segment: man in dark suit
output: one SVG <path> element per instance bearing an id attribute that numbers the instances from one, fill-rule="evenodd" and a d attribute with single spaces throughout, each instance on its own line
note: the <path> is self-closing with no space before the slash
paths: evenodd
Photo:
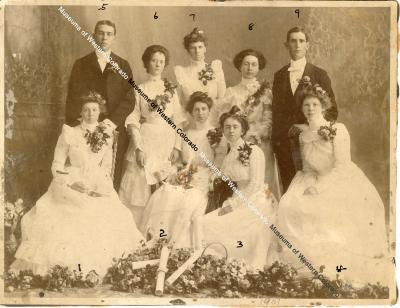
<path id="1" fill-rule="evenodd" d="M 289 64 L 285 66 L 274 74 L 272 111 L 273 109 L 272 142 L 277 159 L 284 192 L 286 191 L 296 172 L 291 149 L 291 142 L 289 136 L 297 136 L 298 141 L 299 130 L 293 125 L 307 123 L 298 100 L 302 86 L 298 83 L 302 77 L 308 76 L 311 80 L 312 84 L 318 83 L 329 95 L 332 101 L 333 107 L 326 111 L 325 116 L 326 120 L 331 121 L 337 119 L 338 113 L 334 95 L 331 86 L 331 82 L 326 72 L 322 69 L 306 61 L 306 53 L 309 47 L 309 41 L 306 32 L 300 27 L 295 27 L 288 31 L 285 45 L 289 52 L 291 59 Z"/>
<path id="2" fill-rule="evenodd" d="M 108 20 L 98 21 L 95 27 L 93 37 L 89 36 L 88 40 L 96 43 L 98 48 L 93 52 L 79 59 L 74 63 L 69 81 L 66 105 L 66 124 L 73 126 L 79 124 L 81 108 L 78 98 L 89 91 L 95 91 L 102 95 L 106 102 L 106 110 L 102 119 L 105 124 L 109 125 L 112 130 L 117 129 L 118 133 L 118 144 L 116 156 L 116 161 L 114 173 L 114 188 L 118 190 L 122 175 L 122 168 L 124 157 L 128 144 L 128 137 L 125 128 L 125 118 L 133 111 L 135 104 L 134 94 L 132 88 L 124 77 L 132 77 L 132 72 L 128 62 L 111 51 L 111 47 L 116 35 L 116 28 L 114 23 Z"/>

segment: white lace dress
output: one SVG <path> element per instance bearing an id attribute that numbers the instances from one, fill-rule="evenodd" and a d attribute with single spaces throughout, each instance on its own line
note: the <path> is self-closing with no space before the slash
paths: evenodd
<path id="1" fill-rule="evenodd" d="M 221 242 L 227 249 L 229 258 L 233 257 L 244 260 L 248 265 L 262 269 L 267 262 L 267 256 L 270 244 L 272 234 L 268 226 L 262 221 L 261 214 L 269 223 L 275 221 L 277 203 L 272 195 L 267 191 L 264 182 L 265 159 L 262 150 L 257 146 L 253 145 L 248 166 L 244 165 L 238 158 L 239 154 L 238 148 L 244 145 L 244 141 L 241 138 L 237 143 L 231 146 L 231 150 L 226 156 L 222 164 L 221 171 L 233 181 L 237 182 L 239 191 L 244 195 L 246 201 L 241 200 L 239 196 L 234 193 L 233 196 L 226 201 L 232 205 L 233 211 L 222 216 L 218 216 L 219 209 L 213 211 L 205 215 L 202 219 L 204 241 L 206 245 L 213 242 Z M 225 250 L 212 247 L 208 249 L 209 252 L 225 255 Z M 252 205 L 258 212 L 258 214 L 247 205 Z M 238 248 L 238 241 L 242 243 L 243 247 Z"/>
<path id="2" fill-rule="evenodd" d="M 193 187 L 189 189 L 167 183 L 161 186 L 150 198 L 143 215 L 143 222 L 140 229 L 144 234 L 150 233 L 157 237 L 162 228 L 167 236 L 169 241 L 174 242 L 174 248 L 185 247 L 194 247 L 194 240 L 193 231 L 194 220 L 198 217 L 204 215 L 208 199 L 208 193 L 212 174 L 202 158 L 198 154 L 201 150 L 209 160 L 213 161 L 213 152 L 206 137 L 207 131 L 213 128 L 209 125 L 201 129 L 188 129 L 187 135 L 198 147 L 200 151 L 194 152 L 188 144 L 182 141 L 182 160 L 197 166 L 197 172 L 193 174 L 193 178 L 190 184 Z"/>
<path id="3" fill-rule="evenodd" d="M 260 103 L 256 106 L 251 108 L 245 104 L 246 100 L 260 88 L 260 83 L 256 78 L 248 79 L 242 78 L 241 82 L 233 87 L 229 87 L 226 92 L 224 97 L 219 102 L 217 109 L 219 117 L 222 113 L 227 112 L 235 105 L 248 114 L 247 119 L 249 123 L 249 130 L 245 137 L 246 141 L 258 144 L 263 151 L 266 159 L 265 166 L 265 182 L 269 185 L 275 196 L 279 196 L 279 181 L 277 175 L 276 164 L 270 139 L 272 126 L 272 93 L 271 89 L 267 89 L 265 93 L 260 98 Z M 223 137 L 221 141 L 221 147 L 227 141 Z"/>
<path id="4" fill-rule="evenodd" d="M 112 140 L 97 153 L 92 152 L 84 136 L 86 129 L 93 130 L 93 126 L 89 127 L 83 124 L 75 127 L 71 127 L 64 125 L 55 149 L 54 160 L 52 165 L 53 179 L 47 192 L 37 201 L 35 206 L 22 218 L 22 241 L 15 255 L 16 261 L 10 266 L 16 270 L 31 269 L 35 273 L 44 275 L 54 265 L 68 266 L 72 270 L 78 270 L 78 263 L 82 271 L 87 272 L 93 269 L 100 275 L 105 274 L 107 269 L 111 265 L 113 257 L 120 257 L 124 252 L 128 253 L 136 249 L 143 238 L 135 224 L 129 210 L 120 201 L 114 189 L 110 175 L 112 159 Z M 93 197 L 70 188 L 69 184 L 81 181 L 103 195 L 100 197 Z M 68 158 L 72 166 L 64 167 Z M 65 172 L 69 174 L 58 174 L 56 170 Z"/>
<path id="5" fill-rule="evenodd" d="M 183 121 L 184 117 L 176 91 L 175 92 L 163 113 L 177 126 L 175 130 L 156 110 L 150 110 L 148 102 L 136 92 L 136 105 L 134 111 L 126 118 L 125 125 L 132 124 L 134 127 L 134 133 L 131 139 L 126 155 L 127 162 L 125 171 L 123 175 L 119 192 L 119 196 L 122 202 L 127 206 L 145 207 L 150 195 L 150 186 L 159 182 L 159 180 L 155 174 L 159 173 L 163 180 L 173 170 L 170 162 L 169 157 L 174 147 L 179 147 L 181 139 L 176 130 Z M 142 91 L 152 100 L 158 95 L 164 94 L 165 87 L 163 79 L 151 78 L 139 86 Z M 135 151 L 138 148 L 144 152 L 146 159 L 144 169 L 136 164 Z"/>
<path id="6" fill-rule="evenodd" d="M 336 278 L 336 266 L 343 265 L 346 269 L 339 274 L 354 283 L 378 282 L 384 283 L 390 272 L 390 262 L 385 227 L 385 215 L 384 206 L 378 192 L 365 175 L 351 160 L 350 151 L 350 138 L 346 128 L 341 122 L 334 125 L 337 129 L 336 135 L 332 143 L 325 140 L 315 132 L 309 129 L 300 134 L 300 141 L 303 164 L 303 171 L 298 172 L 279 203 L 278 220 L 277 228 L 318 270 L 321 265 L 325 265 L 324 274 L 331 278 Z M 298 255 L 294 255 L 291 251 L 283 246 L 281 261 L 288 262 L 303 271 L 309 271 L 299 261 Z M 304 195 L 304 190 L 313 185 L 319 192 L 315 195 Z"/>
<path id="7" fill-rule="evenodd" d="M 210 123 L 214 126 L 216 126 L 218 121 L 215 105 L 218 103 L 218 99 L 222 98 L 225 94 L 226 88 L 224 73 L 222 67 L 222 62 L 219 60 L 214 60 L 209 64 L 213 72 L 213 79 L 207 81 L 205 85 L 202 80 L 199 79 L 199 73 L 206 68 L 206 62 L 202 61 L 195 61 L 191 60 L 190 64 L 187 66 L 176 65 L 174 69 L 176 79 L 180 87 L 181 96 L 181 103 L 185 107 L 191 94 L 196 91 L 206 92 L 214 101 L 214 106 L 211 110 L 210 119 Z M 191 118 L 188 114 L 187 116 L 191 121 Z"/>

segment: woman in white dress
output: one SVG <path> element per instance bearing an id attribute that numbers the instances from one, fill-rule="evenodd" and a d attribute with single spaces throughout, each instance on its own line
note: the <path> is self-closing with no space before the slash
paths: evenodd
<path id="1" fill-rule="evenodd" d="M 153 108 L 146 99 L 136 92 L 136 105 L 134 110 L 127 118 L 125 123 L 131 138 L 126 155 L 127 163 L 119 191 L 119 197 L 124 204 L 131 209 L 137 224 L 140 225 L 144 208 L 155 186 L 167 177 L 172 171 L 172 165 L 179 156 L 179 150 L 181 139 L 171 124 L 171 120 L 177 127 L 186 119 L 181 108 L 175 86 L 166 79 L 162 79 L 161 75 L 169 61 L 169 51 L 161 45 L 152 45 L 147 48 L 141 58 L 148 73 L 148 80 L 139 85 L 142 92 L 159 107 Z M 170 121 L 161 116 L 160 110 Z"/>
<path id="2" fill-rule="evenodd" d="M 274 222 L 277 203 L 273 195 L 264 183 L 265 160 L 263 152 L 257 145 L 251 145 L 243 140 L 249 128 L 247 120 L 238 107 L 234 106 L 229 112 L 222 115 L 219 123 L 223 129 L 223 133 L 228 142 L 228 153 L 224 159 L 221 167 L 222 181 L 226 175 L 233 182 L 237 182 L 237 188 L 240 194 L 235 192 L 232 197 L 226 199 L 221 208 L 209 213 L 202 217 L 203 233 L 203 241 L 207 244 L 213 242 L 220 242 L 226 247 L 229 257 L 244 259 L 247 265 L 262 269 L 267 261 L 267 255 L 272 234 L 265 222 Z M 224 255 L 224 251 L 210 247 L 213 252 Z"/>
<path id="3" fill-rule="evenodd" d="M 379 282 L 384 283 L 391 265 L 388 256 L 388 248 L 386 235 L 384 206 L 378 192 L 362 171 L 351 161 L 350 150 L 350 136 L 345 126 L 341 123 L 326 122 L 323 115 L 330 106 L 330 101 L 326 92 L 319 86 L 309 84 L 301 96 L 302 110 L 309 123 L 298 127 L 303 130 L 299 137 L 303 167 L 302 171 L 298 171 L 279 204 L 277 229 L 318 270 L 320 266 L 325 265 L 323 274 L 333 280 L 338 273 L 335 268 L 342 266 L 347 269 L 340 272 L 340 276 L 356 284 L 374 283 Z M 309 269 L 300 263 L 299 254 L 295 254 L 284 246 L 279 260 L 290 264 L 304 272 L 310 273 Z"/>
<path id="4" fill-rule="evenodd" d="M 210 185 L 211 173 L 204 160 L 200 157 L 199 153 L 203 152 L 212 163 L 214 156 L 213 150 L 208 141 L 207 134 L 210 129 L 213 129 L 209 122 L 209 116 L 213 101 L 206 93 L 200 92 L 194 92 L 190 97 L 186 109 L 191 115 L 194 121 L 194 127 L 186 131 L 187 137 L 196 145 L 199 150 L 195 151 L 187 143 L 182 140 L 181 151 L 182 162 L 187 167 L 183 170 L 194 170 L 191 181 L 186 189 L 181 185 L 166 183 L 157 190 L 151 197 L 146 207 L 143 217 L 143 222 L 140 229 L 145 235 L 150 234 L 157 237 L 160 229 L 163 229 L 169 240 L 174 243 L 174 248 L 185 247 L 195 247 L 193 232 L 194 221 L 200 216 L 204 215 L 208 200 L 207 197 Z"/>
<path id="5" fill-rule="evenodd" d="M 265 168 L 265 180 L 269 185 L 274 194 L 279 197 L 279 183 L 277 177 L 276 165 L 271 144 L 272 112 L 272 90 L 267 82 L 260 83 L 257 79 L 258 72 L 265 68 L 266 60 L 261 52 L 251 49 L 247 49 L 238 53 L 234 58 L 233 63 L 242 76 L 240 83 L 232 87 L 228 88 L 224 96 L 218 104 L 219 114 L 229 111 L 232 106 L 236 105 L 247 114 L 247 118 L 250 127 L 244 139 L 249 142 L 256 143 L 263 151 L 266 159 Z"/>
<path id="6" fill-rule="evenodd" d="M 44 275 L 54 265 L 68 266 L 72 270 L 82 269 L 85 273 L 94 270 L 100 275 L 104 275 L 108 267 L 112 265 L 112 257 L 120 257 L 123 252 L 128 253 L 135 250 L 143 238 L 136 226 L 130 212 L 120 201 L 114 189 L 110 173 L 112 165 L 112 131 L 98 121 L 100 106 L 104 101 L 99 94 L 92 92 L 81 98 L 82 110 L 81 114 L 82 120 L 81 124 L 75 127 L 64 125 L 56 146 L 52 167 L 53 179 L 47 192 L 37 201 L 35 206 L 22 218 L 22 241 L 15 255 L 16 261 L 11 265 L 11 269 L 20 270 L 30 269 L 37 274 Z M 68 158 L 71 166 L 65 166 Z"/>
<path id="7" fill-rule="evenodd" d="M 216 59 L 208 63 L 205 60 L 206 46 L 207 40 L 204 31 L 195 28 L 192 32 L 185 36 L 184 41 L 184 46 L 190 57 L 190 64 L 186 66 L 177 65 L 174 69 L 176 78 L 182 95 L 182 101 L 184 104 L 188 101 L 191 94 L 196 91 L 201 91 L 207 93 L 210 98 L 215 102 L 224 96 L 226 89 L 225 79 L 222 67 L 222 62 Z M 217 114 L 214 112 L 215 106 L 211 111 L 210 119 L 210 123 L 215 126 L 218 121 Z"/>

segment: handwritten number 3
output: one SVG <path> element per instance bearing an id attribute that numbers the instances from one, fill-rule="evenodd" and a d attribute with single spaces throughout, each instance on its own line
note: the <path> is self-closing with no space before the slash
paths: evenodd
<path id="1" fill-rule="evenodd" d="M 239 248 L 243 247 L 243 245 L 242 241 L 237 241 L 238 244 L 237 248 Z"/>

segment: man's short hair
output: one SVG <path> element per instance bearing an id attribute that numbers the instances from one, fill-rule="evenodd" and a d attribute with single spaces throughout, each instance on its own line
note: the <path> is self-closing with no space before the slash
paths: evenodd
<path id="1" fill-rule="evenodd" d="M 286 42 L 289 42 L 290 34 L 292 33 L 296 33 L 300 32 L 304 34 L 307 42 L 309 41 L 309 37 L 307 33 L 304 28 L 300 26 L 298 26 L 291 28 L 287 33 L 287 38 Z"/>
<path id="2" fill-rule="evenodd" d="M 113 21 L 107 20 L 100 20 L 102 21 L 98 21 L 95 26 L 94 32 L 95 34 L 99 26 L 104 25 L 106 25 L 110 26 L 114 28 L 114 35 L 116 35 L 116 28 L 115 23 L 111 22 Z"/>

